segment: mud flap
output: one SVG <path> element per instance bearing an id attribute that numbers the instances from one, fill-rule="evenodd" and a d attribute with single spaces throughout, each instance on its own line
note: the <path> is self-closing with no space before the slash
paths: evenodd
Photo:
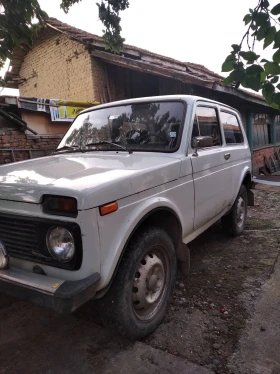
<path id="1" fill-rule="evenodd" d="M 177 254 L 178 264 L 178 268 L 181 274 L 186 277 L 188 276 L 190 269 L 190 253 L 189 249 L 187 245 L 183 243 L 181 243 L 178 249 Z"/>
<path id="2" fill-rule="evenodd" d="M 248 190 L 247 192 L 248 200 L 248 206 L 252 206 L 253 208 L 254 204 L 254 192 L 252 190 Z"/>

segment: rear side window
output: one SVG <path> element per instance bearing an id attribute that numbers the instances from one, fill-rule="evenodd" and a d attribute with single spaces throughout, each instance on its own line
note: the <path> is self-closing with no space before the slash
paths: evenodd
<path id="1" fill-rule="evenodd" d="M 201 136 L 207 136 L 212 137 L 212 144 L 209 146 L 218 146 L 222 144 L 221 139 L 221 134 L 216 111 L 214 108 L 206 107 L 197 107 L 193 127 L 192 137 Z"/>
<path id="2" fill-rule="evenodd" d="M 225 112 L 221 112 L 220 114 L 226 142 L 226 144 L 236 144 L 243 143 L 244 141 L 243 135 L 239 124 L 236 116 L 233 114 Z"/>

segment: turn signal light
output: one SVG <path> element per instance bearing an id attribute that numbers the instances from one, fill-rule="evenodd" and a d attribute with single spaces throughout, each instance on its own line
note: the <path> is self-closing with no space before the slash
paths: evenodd
<path id="1" fill-rule="evenodd" d="M 102 216 L 109 214 L 118 210 L 118 204 L 117 202 L 113 202 L 102 206 L 99 208 L 100 214 Z"/>
<path id="2" fill-rule="evenodd" d="M 55 196 L 49 195 L 45 195 L 43 198 L 43 203 L 42 201 L 43 209 L 44 213 L 51 214 L 60 215 L 64 215 L 74 217 L 76 217 L 78 213 L 77 205 L 77 201 L 75 198 L 67 197 Z"/>

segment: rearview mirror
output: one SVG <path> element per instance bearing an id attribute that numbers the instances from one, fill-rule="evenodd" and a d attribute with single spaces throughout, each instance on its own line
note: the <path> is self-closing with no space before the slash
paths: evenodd
<path id="1" fill-rule="evenodd" d="M 196 136 L 198 137 L 193 137 L 191 141 L 191 145 L 194 150 L 195 148 L 195 154 L 194 152 L 193 156 L 198 156 L 197 152 L 198 148 L 202 148 L 209 147 L 213 146 L 213 138 L 210 136 Z"/>
<path id="2" fill-rule="evenodd" d="M 199 136 L 192 138 L 192 148 L 197 149 L 195 148 L 200 148 L 209 147 L 213 146 L 213 138 L 210 136 Z"/>

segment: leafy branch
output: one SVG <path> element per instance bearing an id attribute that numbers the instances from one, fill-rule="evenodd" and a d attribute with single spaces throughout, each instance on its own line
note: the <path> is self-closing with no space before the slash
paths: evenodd
<path id="1" fill-rule="evenodd" d="M 48 17 L 47 13 L 42 10 L 37 0 L 0 0 L 0 69 L 4 67 L 5 61 L 12 58 L 13 51 L 17 49 L 21 49 L 27 46 L 31 47 L 34 38 L 40 28 L 46 24 Z M 119 53 L 123 48 L 123 44 L 124 40 L 121 36 L 121 28 L 120 24 L 121 20 L 119 13 L 129 7 L 129 0 L 102 0 L 97 5 L 99 9 L 99 17 L 105 27 L 103 38 L 105 39 L 107 49 L 115 53 Z M 78 3 L 83 0 L 58 0 L 62 9 L 67 13 L 71 6 Z M 34 25 L 34 19 L 38 20 L 38 24 Z M 6 83 L 0 80 L 0 86 Z"/>
<path id="2" fill-rule="evenodd" d="M 231 53 L 227 57 L 222 66 L 222 72 L 231 72 L 222 84 L 225 86 L 234 83 L 237 89 L 241 84 L 243 87 L 252 89 L 258 92 L 261 90 L 266 101 L 275 109 L 280 109 L 280 84 L 278 84 L 280 72 L 280 14 L 280 3 L 270 9 L 270 5 L 268 0 L 259 0 L 255 8 L 250 10 L 245 16 L 243 20 L 248 27 L 239 44 L 233 44 Z M 260 56 L 254 52 L 255 44 L 263 41 L 263 50 L 273 43 L 273 47 L 276 51 L 273 55 L 271 60 L 262 59 L 259 61 Z M 246 39 L 247 49 L 244 49 L 244 43 Z"/>
<path id="3" fill-rule="evenodd" d="M 119 12 L 124 10 L 130 6 L 128 0 L 105 0 L 101 2 L 101 4 L 97 3 L 99 10 L 99 18 L 106 28 L 103 32 L 104 33 L 103 37 L 106 43 L 106 49 L 118 53 L 123 49 L 123 44 L 125 39 L 121 37 L 121 28 L 120 23 L 121 19 L 119 16 Z"/>

